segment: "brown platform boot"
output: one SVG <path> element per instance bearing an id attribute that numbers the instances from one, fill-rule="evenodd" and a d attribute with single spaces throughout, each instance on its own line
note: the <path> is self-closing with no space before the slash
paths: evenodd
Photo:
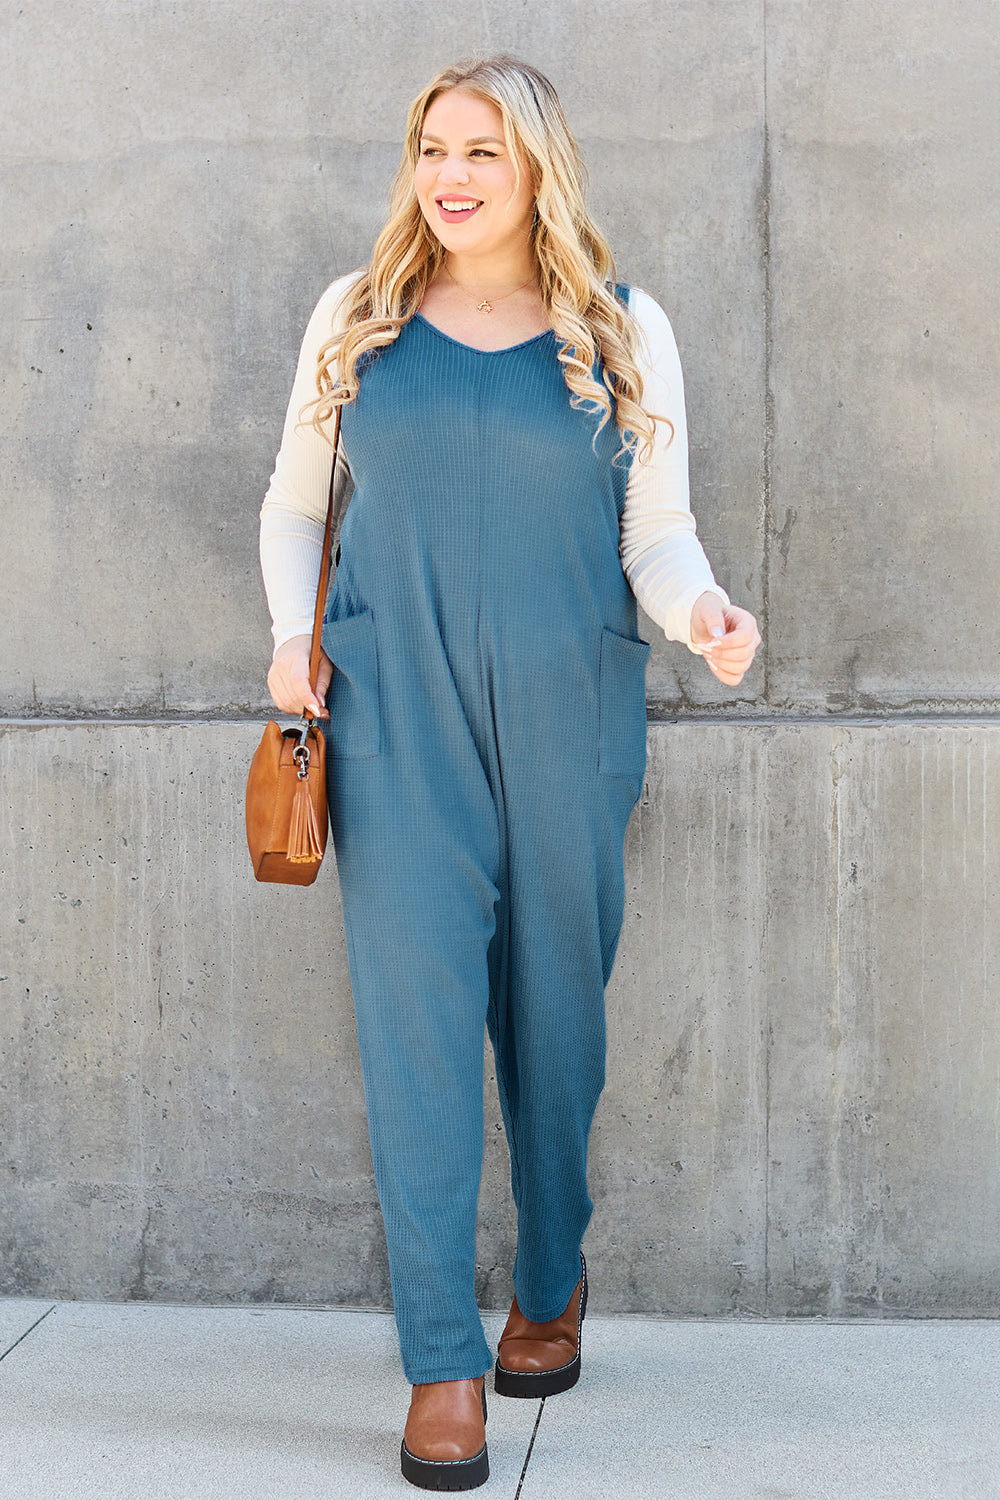
<path id="1" fill-rule="evenodd" d="M 489 1469 L 485 1435 L 486 1414 L 485 1377 L 414 1385 L 401 1450 L 401 1472 L 409 1482 L 424 1489 L 439 1491 L 461 1491 L 477 1487 L 487 1481 Z"/>
<path id="2" fill-rule="evenodd" d="M 530 1398 L 540 1398 L 559 1393 L 574 1386 L 580 1375 L 580 1336 L 587 1300 L 587 1281 L 585 1261 L 581 1253 L 582 1275 L 563 1314 L 547 1323 L 532 1323 L 521 1314 L 516 1297 L 500 1340 L 495 1370 L 495 1390 L 499 1395 Z"/>

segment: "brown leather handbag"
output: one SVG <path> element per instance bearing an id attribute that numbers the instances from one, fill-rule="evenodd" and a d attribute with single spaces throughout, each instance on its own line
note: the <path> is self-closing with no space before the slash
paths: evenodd
<path id="1" fill-rule="evenodd" d="M 325 768 L 325 739 L 310 715 L 304 712 L 298 725 L 284 730 L 273 720 L 268 723 L 251 763 L 246 790 L 246 833 L 256 881 L 304 886 L 314 883 L 325 851 L 328 829 L 328 813 Z M 322 621 L 329 579 L 332 526 L 341 408 L 336 410 L 331 481 L 311 640 L 309 681 L 315 691 L 321 646 Z"/>

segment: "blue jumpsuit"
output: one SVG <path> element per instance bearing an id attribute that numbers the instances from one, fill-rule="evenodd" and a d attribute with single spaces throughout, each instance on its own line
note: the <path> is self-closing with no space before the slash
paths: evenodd
<path id="1" fill-rule="evenodd" d="M 642 785 L 646 758 L 645 669 L 649 646 L 637 638 L 636 605 L 619 560 L 619 525 L 629 467 L 613 419 L 598 434 L 595 414 L 572 407 L 551 331 L 502 351 L 482 351 L 453 340 L 417 314 L 364 368 L 357 400 L 344 408 L 341 439 L 355 485 L 322 641 L 336 668 L 329 695 L 328 778 L 373 1160 L 385 1228 L 404 1370 L 412 1384 L 480 1376 L 492 1363 L 475 1300 L 475 1225 L 482 1161 L 484 1024 L 493 1044 L 519 1222 L 514 1282 L 520 1308 L 534 1322 L 562 1313 L 580 1275 L 579 1247 L 592 1210 L 586 1182 L 587 1137 L 605 1077 L 604 995 L 623 922 L 623 834 Z"/>

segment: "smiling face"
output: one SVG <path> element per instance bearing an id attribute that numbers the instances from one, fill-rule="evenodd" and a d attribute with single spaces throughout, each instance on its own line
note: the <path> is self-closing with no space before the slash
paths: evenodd
<path id="1" fill-rule="evenodd" d="M 526 166 L 522 166 L 518 186 L 515 160 L 505 142 L 502 117 L 496 105 L 455 88 L 438 96 L 426 111 L 420 138 L 420 154 L 414 173 L 414 185 L 421 211 L 433 233 L 450 252 L 460 255 L 487 256 L 523 247 L 530 232 L 534 208 L 534 188 Z"/>

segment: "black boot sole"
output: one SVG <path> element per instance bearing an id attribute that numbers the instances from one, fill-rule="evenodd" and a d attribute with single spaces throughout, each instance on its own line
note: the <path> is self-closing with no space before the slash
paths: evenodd
<path id="1" fill-rule="evenodd" d="M 452 1492 L 470 1490 L 483 1484 L 489 1478 L 489 1466 L 486 1444 L 480 1453 L 469 1459 L 450 1461 L 436 1461 L 420 1458 L 410 1453 L 404 1442 L 401 1446 L 401 1471 L 404 1478 L 413 1485 L 427 1490 Z"/>
<path id="2" fill-rule="evenodd" d="M 402 1475 L 409 1483 L 426 1490 L 442 1492 L 456 1492 L 468 1490 L 481 1486 L 489 1478 L 489 1466 L 486 1443 L 479 1453 L 468 1459 L 447 1461 L 438 1461 L 421 1458 L 411 1453 L 406 1447 L 405 1440 L 401 1443 L 400 1458 Z M 487 1410 L 484 1384 L 482 1397 L 484 1424 L 487 1420 Z"/>
<path id="3" fill-rule="evenodd" d="M 498 1395 L 526 1399 L 539 1399 L 560 1393 L 573 1387 L 579 1380 L 581 1368 L 580 1343 L 587 1302 L 588 1288 L 585 1260 L 581 1254 L 583 1284 L 578 1319 L 578 1348 L 576 1356 L 569 1363 L 552 1370 L 529 1372 L 511 1371 L 502 1366 L 498 1355 L 495 1366 L 494 1388 Z"/>

